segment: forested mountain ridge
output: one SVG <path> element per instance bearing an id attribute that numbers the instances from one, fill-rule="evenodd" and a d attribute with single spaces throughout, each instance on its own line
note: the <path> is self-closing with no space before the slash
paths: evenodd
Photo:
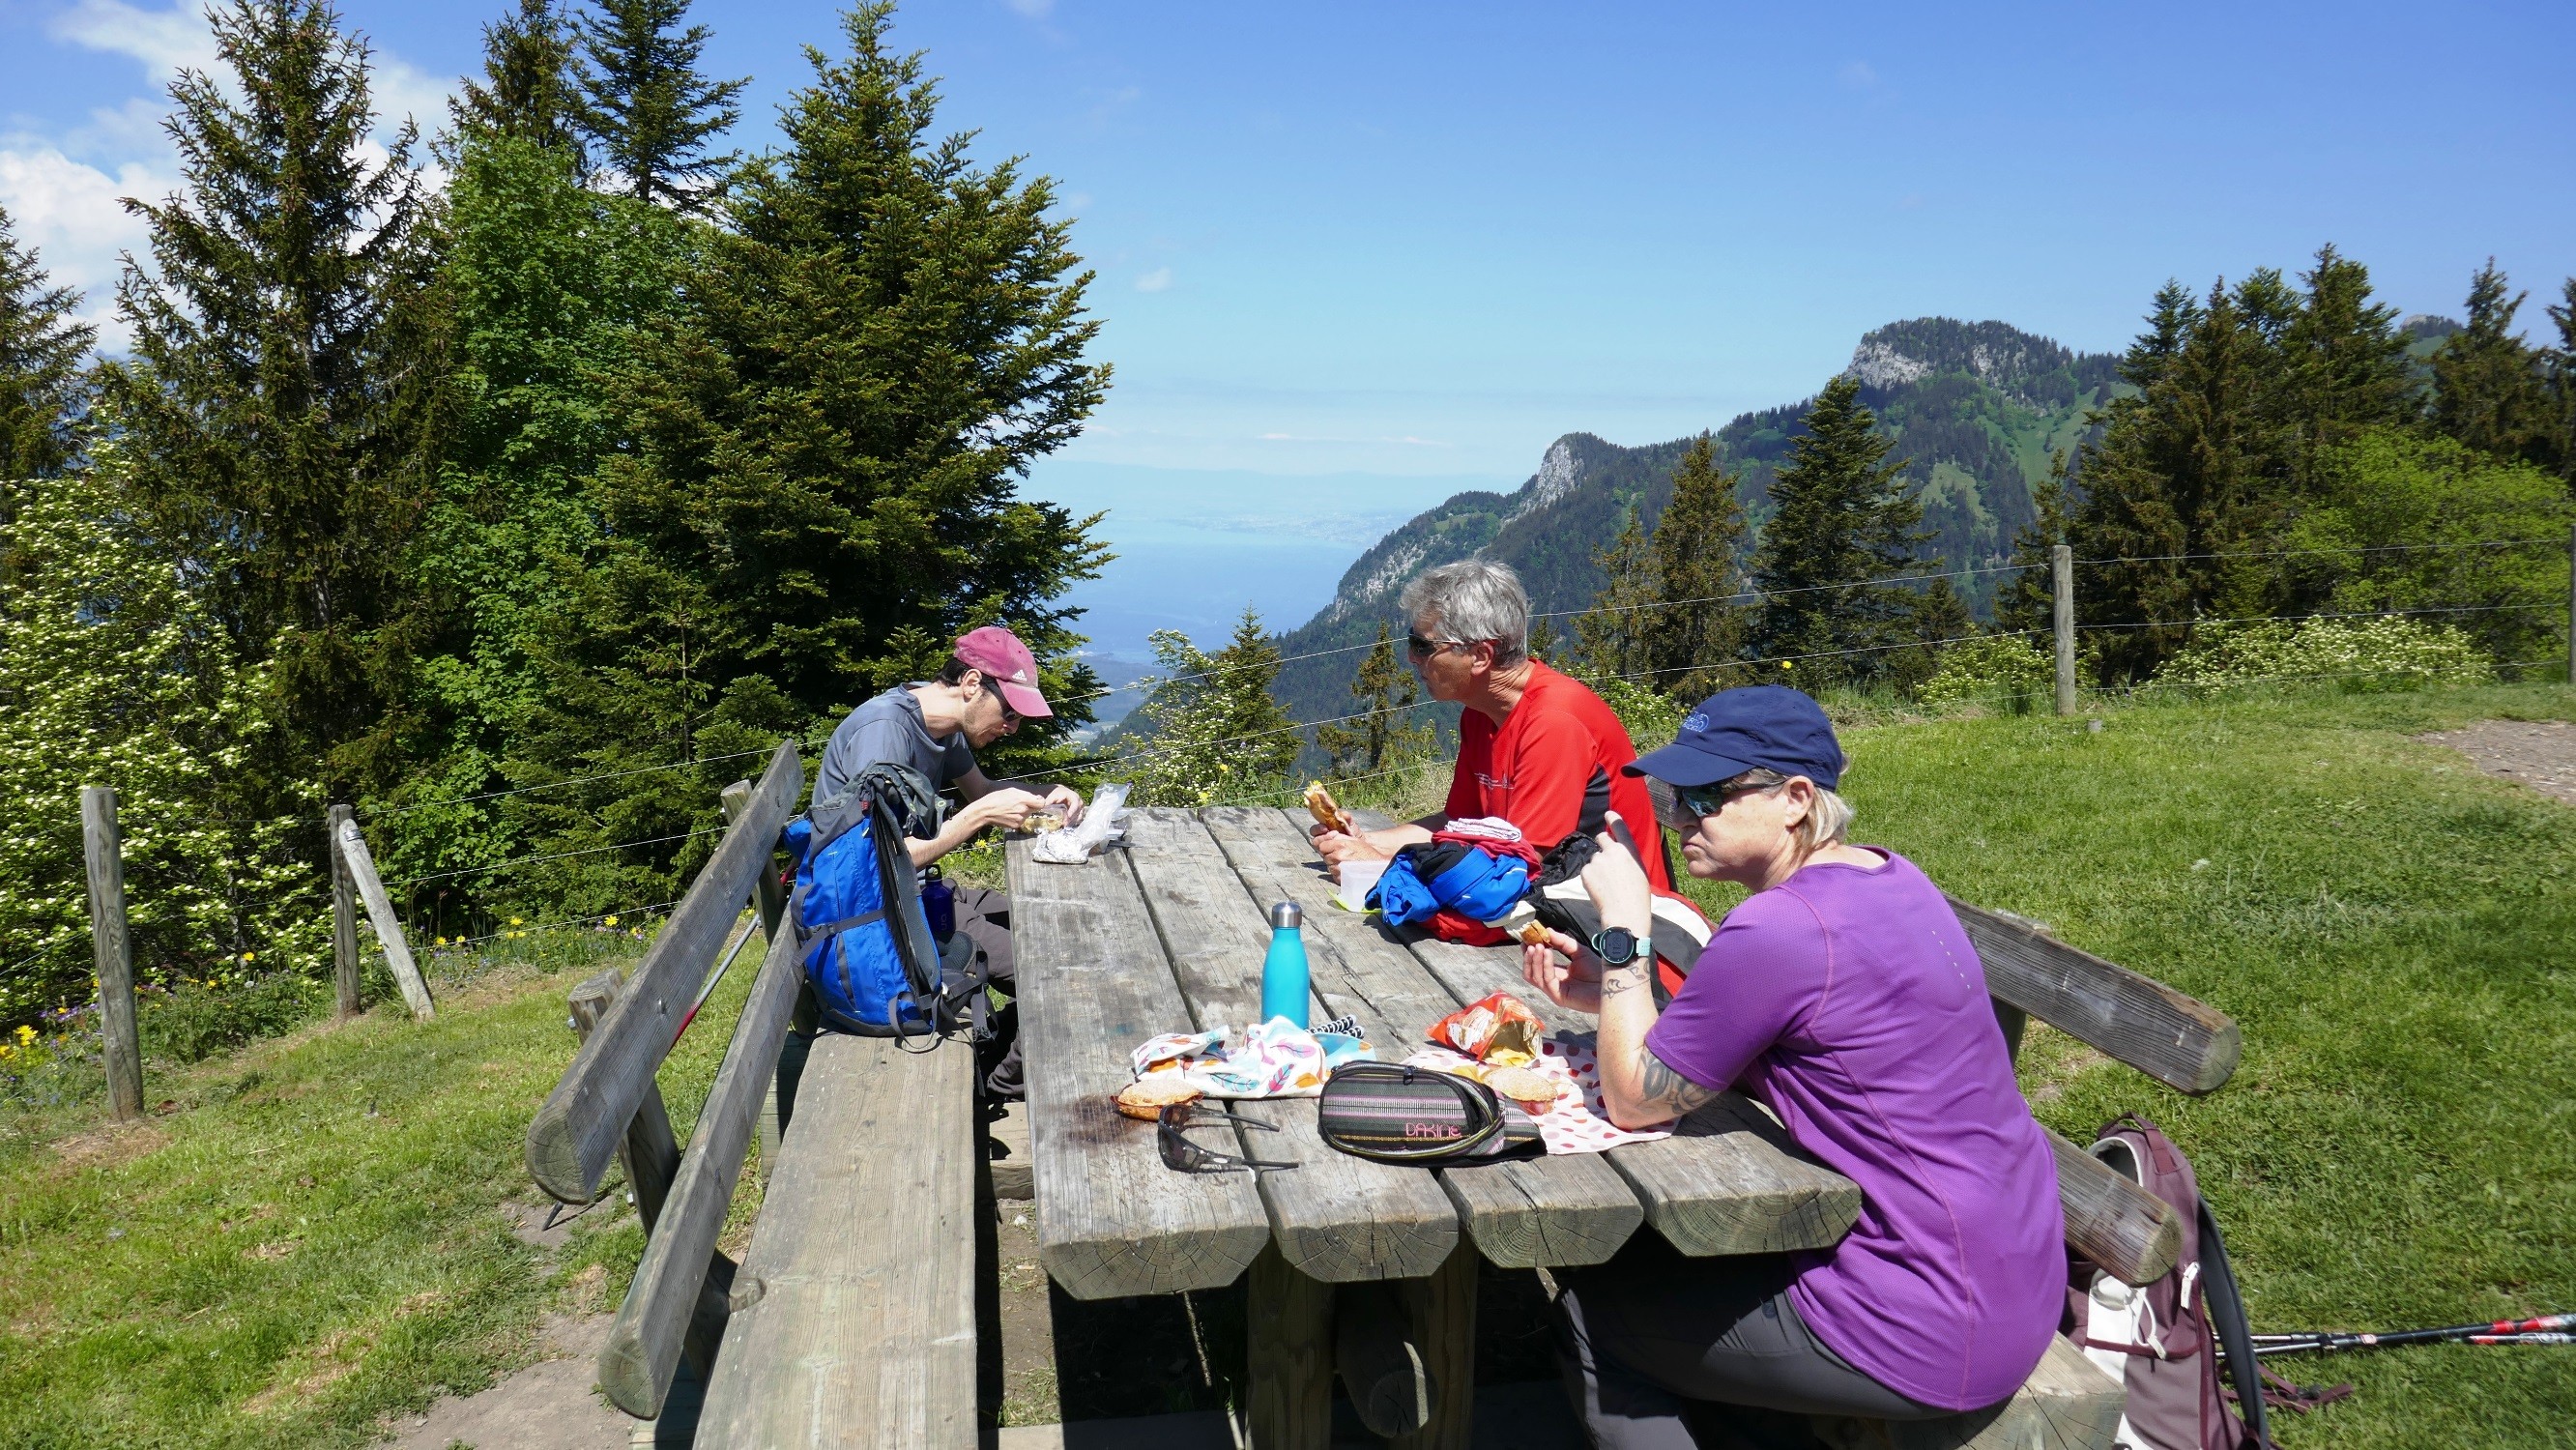
<path id="1" fill-rule="evenodd" d="M 1920 554 L 1955 568 L 1996 564 L 2009 555 L 2014 533 L 2033 518 L 2032 487 L 2046 477 L 2053 452 L 2073 450 L 2085 434 L 2087 416 L 2116 386 L 2116 355 L 2080 353 L 2003 323 L 1924 318 L 1890 324 L 1864 335 L 1845 371 L 1862 382 L 1861 396 L 1906 463 L 1906 484 L 1922 501 L 1928 538 Z M 1587 433 L 1569 433 L 1549 446 L 1536 473 L 1512 493 L 1462 492 L 1389 533 L 1347 570 L 1331 604 L 1279 641 L 1288 662 L 1274 688 L 1300 720 L 1342 714 L 1356 653 L 1297 657 L 1366 643 L 1392 611 L 1403 584 L 1422 570 L 1482 552 L 1519 569 L 1540 612 L 1578 610 L 1589 604 L 1605 581 L 1592 555 L 1614 537 L 1631 502 L 1651 527 L 1670 499 L 1670 475 L 1689 439 L 1624 448 Z M 1756 535 L 1770 512 L 1769 487 L 1810 404 L 1804 401 L 1738 416 L 1714 434 L 1722 464 L 1743 474 L 1742 496 Z M 1987 590 L 1961 590 L 1981 606 Z"/>

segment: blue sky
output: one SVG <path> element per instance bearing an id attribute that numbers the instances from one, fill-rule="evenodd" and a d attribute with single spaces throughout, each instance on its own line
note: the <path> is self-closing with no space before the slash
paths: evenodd
<path id="1" fill-rule="evenodd" d="M 1400 515 L 1467 482 L 1515 486 L 1554 436 L 1580 428 L 1629 444 L 1669 438 L 1814 391 L 1871 326 L 1924 314 L 2001 319 L 2088 350 L 2123 346 L 2156 285 L 2299 264 L 2326 240 L 2368 264 L 2386 297 L 2408 311 L 2457 311 L 2469 274 L 2490 252 L 2532 293 L 2528 323 L 2576 267 L 2576 7 L 2558 5 L 1907 5 L 1095 4 L 1080 0 L 915 0 L 896 29 L 945 80 L 946 120 L 1059 180 L 1118 378 L 1109 403 L 1040 490 L 1160 525 L 1192 521 L 1217 493 L 1228 518 L 1278 513 L 1305 489 L 1261 476 L 1341 474 L 1327 492 Z M 170 153 L 154 129 L 169 68 L 205 56 L 201 24 L 157 0 L 0 0 L 0 201 L 68 279 L 101 290 L 134 232 L 112 198 L 170 185 Z M 807 74 L 799 46 L 838 43 L 831 5 L 699 1 L 714 72 L 755 77 L 738 145 L 768 145 L 776 103 Z M 345 12 L 380 48 L 390 98 L 426 112 L 478 57 L 480 23 L 503 7 L 352 2 Z"/>

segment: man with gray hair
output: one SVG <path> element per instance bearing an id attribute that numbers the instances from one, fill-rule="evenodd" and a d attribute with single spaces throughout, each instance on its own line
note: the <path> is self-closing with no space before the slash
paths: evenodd
<path id="1" fill-rule="evenodd" d="M 1637 757 L 1625 729 L 1611 708 L 1588 687 L 1527 655 L 1529 599 L 1514 570 L 1497 560 L 1473 558 L 1429 569 L 1406 585 L 1398 604 L 1409 623 L 1408 657 L 1432 699 L 1461 703 L 1460 750 L 1444 812 L 1384 830 L 1347 835 L 1319 827 L 1313 835 L 1319 850 L 1338 873 L 1342 861 L 1388 859 L 1405 845 L 1426 841 L 1453 819 L 1501 817 L 1519 828 L 1526 843 L 1544 853 L 1573 835 L 1589 837 L 1605 829 L 1607 813 L 1614 808 L 1632 831 L 1660 846 L 1652 802 L 1643 780 L 1621 770 Z M 1648 849 L 1640 861 L 1657 893 L 1672 893 L 1671 877 L 1662 849 Z"/>

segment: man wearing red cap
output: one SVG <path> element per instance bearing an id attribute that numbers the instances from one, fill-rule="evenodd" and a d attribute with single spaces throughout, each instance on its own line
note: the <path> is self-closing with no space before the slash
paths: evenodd
<path id="1" fill-rule="evenodd" d="M 1068 826 L 1079 821 L 1085 805 L 1078 794 L 1062 784 L 1037 792 L 995 782 L 982 772 L 972 752 L 1016 731 L 1022 722 L 1054 713 L 1037 686 L 1037 665 L 1025 644 L 1007 628 L 987 625 L 959 637 L 939 677 L 889 689 L 851 712 L 831 736 L 815 778 L 814 800 L 830 799 L 870 765 L 886 761 L 911 768 L 939 792 L 953 791 L 960 804 L 930 835 L 908 841 L 913 865 L 924 868 L 994 825 L 1014 829 L 1041 808 L 1057 811 Z M 984 955 L 986 975 L 1008 991 L 1014 976 L 1007 893 L 960 886 L 955 891 L 956 931 Z M 1012 1039 L 1007 1054 L 987 1077 L 987 1091 L 998 1098 L 1022 1096 L 1020 1046 Z"/>

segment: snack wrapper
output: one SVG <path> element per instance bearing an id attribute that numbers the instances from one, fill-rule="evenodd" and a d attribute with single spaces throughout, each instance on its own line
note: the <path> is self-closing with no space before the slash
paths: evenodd
<path id="1" fill-rule="evenodd" d="M 1539 1058 L 1544 1028 L 1528 1006 L 1507 992 L 1497 991 L 1441 1019 L 1430 1028 L 1431 1039 L 1479 1061 L 1497 1066 L 1528 1066 Z"/>
<path id="2" fill-rule="evenodd" d="M 1355 1034 L 1307 1031 L 1280 1017 L 1249 1028 L 1235 1037 L 1222 1026 L 1206 1032 L 1160 1034 L 1133 1050 L 1130 1063 L 1138 1079 L 1157 1073 L 1174 1073 L 1212 1098 L 1255 1099 L 1316 1096 L 1330 1073 L 1346 1062 L 1374 1058 L 1373 1047 Z"/>

